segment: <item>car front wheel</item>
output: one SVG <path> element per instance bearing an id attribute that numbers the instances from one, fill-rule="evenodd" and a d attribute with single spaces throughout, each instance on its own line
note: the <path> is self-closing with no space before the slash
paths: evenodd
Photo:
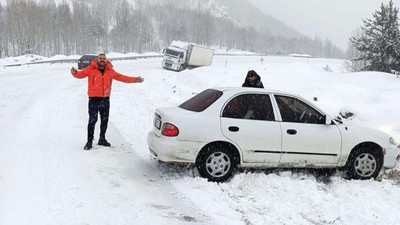
<path id="1" fill-rule="evenodd" d="M 219 182 L 223 182 L 227 180 L 232 176 L 233 172 L 236 168 L 237 164 L 237 158 L 231 150 L 224 147 L 211 146 L 200 156 L 196 163 L 197 168 L 201 177 L 207 178 L 210 181 Z"/>
<path id="2" fill-rule="evenodd" d="M 347 173 L 351 178 L 356 179 L 368 179 L 375 178 L 378 176 L 383 164 L 383 155 L 378 153 L 379 151 L 371 147 L 360 147 L 354 150 L 351 155 L 347 167 Z"/>

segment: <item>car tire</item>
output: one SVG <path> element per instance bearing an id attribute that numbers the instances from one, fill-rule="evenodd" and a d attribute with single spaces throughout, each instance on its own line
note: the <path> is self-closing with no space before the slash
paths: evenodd
<path id="1" fill-rule="evenodd" d="M 360 146 L 353 151 L 350 156 L 347 166 L 346 165 L 347 175 L 352 179 L 360 179 L 362 180 L 374 178 L 375 179 L 379 174 L 381 170 L 383 163 L 383 154 L 379 154 L 379 152 L 377 149 L 370 146 Z"/>
<path id="2" fill-rule="evenodd" d="M 238 158 L 233 151 L 228 148 L 224 146 L 219 146 L 215 145 L 209 147 L 201 154 L 196 162 L 196 166 L 201 177 L 206 178 L 210 181 L 215 182 L 222 182 L 226 181 L 230 179 L 237 166 L 238 162 Z"/>

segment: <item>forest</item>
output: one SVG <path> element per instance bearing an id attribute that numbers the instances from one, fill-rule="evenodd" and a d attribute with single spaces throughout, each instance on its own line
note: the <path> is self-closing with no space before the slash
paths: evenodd
<path id="1" fill-rule="evenodd" d="M 58 2 L 47 0 L 38 1 L 28 0 L 7 0 L 5 4 L 0 4 L 0 58 L 28 54 L 36 54 L 44 56 L 80 54 L 93 53 L 100 47 L 108 52 L 135 52 L 139 53 L 148 52 L 160 52 L 174 40 L 179 40 L 217 48 L 236 49 L 271 55 L 284 55 L 294 53 L 308 54 L 317 57 L 344 58 L 344 53 L 329 40 L 323 40 L 317 36 L 313 38 L 300 35 L 296 38 L 276 35 L 268 31 L 261 31 L 249 26 L 244 26 L 232 20 L 229 16 L 229 12 L 225 12 L 223 7 L 215 7 L 213 0 L 168 1 L 146 0 L 130 1 L 126 0 L 108 1 L 104 0 L 92 1 L 75 0 Z"/>

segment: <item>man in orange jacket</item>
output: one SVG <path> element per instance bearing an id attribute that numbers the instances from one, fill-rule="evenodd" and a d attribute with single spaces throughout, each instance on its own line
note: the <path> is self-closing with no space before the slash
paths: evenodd
<path id="1" fill-rule="evenodd" d="M 114 71 L 112 64 L 106 58 L 105 54 L 99 54 L 96 60 L 92 61 L 91 65 L 82 71 L 77 71 L 73 66 L 70 73 L 76 78 L 83 78 L 88 77 L 88 88 L 89 104 L 88 108 L 89 117 L 87 138 L 87 142 L 83 150 L 91 150 L 94 136 L 95 125 L 98 117 L 98 113 L 100 113 L 101 124 L 100 127 L 100 137 L 98 143 L 100 145 L 110 147 L 111 145 L 105 138 L 105 134 L 108 126 L 109 110 L 110 104 L 109 99 L 111 92 L 112 80 L 115 79 L 115 80 L 127 83 L 140 83 L 144 81 L 144 79 L 140 77 L 131 77 L 123 75 Z"/>

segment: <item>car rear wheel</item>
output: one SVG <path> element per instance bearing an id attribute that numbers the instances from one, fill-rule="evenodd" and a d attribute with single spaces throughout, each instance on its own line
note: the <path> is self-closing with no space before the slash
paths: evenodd
<path id="1" fill-rule="evenodd" d="M 219 182 L 223 182 L 227 180 L 232 176 L 233 172 L 236 168 L 237 164 L 237 158 L 233 152 L 229 149 L 225 147 L 221 146 L 210 146 L 204 153 L 200 155 L 196 163 L 197 168 L 201 177 L 207 178 L 210 181 Z"/>
<path id="2" fill-rule="evenodd" d="M 353 151 L 349 159 L 347 167 L 347 173 L 350 178 L 357 179 L 367 179 L 376 178 L 379 174 L 383 164 L 383 155 L 379 154 L 379 150 L 373 148 L 368 146 L 364 146 L 358 148 Z"/>

